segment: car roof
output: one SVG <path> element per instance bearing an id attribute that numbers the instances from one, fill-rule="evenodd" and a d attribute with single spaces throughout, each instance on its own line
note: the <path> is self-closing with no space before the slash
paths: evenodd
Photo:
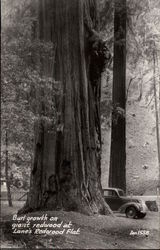
<path id="1" fill-rule="evenodd" d="M 103 190 L 103 191 L 110 190 L 123 191 L 122 189 L 118 188 L 106 188 L 104 189 Z"/>

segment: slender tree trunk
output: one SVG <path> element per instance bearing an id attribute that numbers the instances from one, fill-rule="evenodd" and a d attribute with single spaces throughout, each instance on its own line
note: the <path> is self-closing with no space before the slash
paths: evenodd
<path id="1" fill-rule="evenodd" d="M 12 201 L 10 187 L 10 182 L 8 174 L 8 133 L 6 129 L 6 158 L 5 171 L 6 183 L 7 187 L 7 191 L 8 203 L 10 207 L 14 206 L 12 205 Z"/>
<path id="2" fill-rule="evenodd" d="M 115 5 L 114 28 L 114 52 L 113 75 L 113 85 L 112 96 L 113 106 L 112 119 L 111 142 L 111 154 L 110 159 L 109 182 L 109 187 L 117 187 L 121 188 L 125 190 L 126 188 L 126 168 L 125 170 L 126 164 L 126 131 L 125 127 L 126 123 L 125 118 L 125 97 L 126 89 L 125 91 L 126 79 L 126 0 L 115 0 Z"/>
<path id="3" fill-rule="evenodd" d="M 160 141 L 159 126 L 159 122 L 158 107 L 157 97 L 156 82 L 156 69 L 155 58 L 156 60 L 155 56 L 156 58 L 155 51 L 155 46 L 154 44 L 153 55 L 153 79 L 154 93 L 155 109 L 156 126 L 156 130 L 157 144 L 157 150 L 158 160 L 159 172 L 160 170 Z M 160 183 L 158 184 L 159 186 L 158 188 L 160 188 Z M 160 182 L 160 178 L 159 181 Z"/>
<path id="4" fill-rule="evenodd" d="M 100 126 L 100 112 L 99 108 L 100 102 L 100 80 L 101 72 L 97 71 L 98 76 L 92 79 L 94 66 L 92 61 L 93 51 L 93 45 L 96 38 L 96 44 L 103 45 L 99 37 L 93 38 L 97 33 L 96 32 L 98 22 L 96 8 L 96 0 L 90 0 L 84 1 L 76 0 L 40 0 L 40 28 L 41 39 L 50 40 L 54 43 L 56 50 L 53 74 L 54 79 L 59 85 L 62 93 L 59 97 L 58 102 L 58 111 L 59 115 L 57 123 L 57 132 L 52 131 L 52 137 L 48 136 L 48 126 L 41 120 L 35 125 L 35 152 L 34 163 L 31 176 L 31 184 L 30 191 L 24 212 L 33 210 L 44 209 L 48 209 L 53 210 L 58 209 L 73 210 L 85 213 L 102 213 L 106 214 L 111 212 L 108 206 L 103 199 L 100 176 L 100 159 L 101 149 Z M 48 158 L 53 157 L 50 164 L 46 160 L 46 152 L 50 152 Z M 99 52 L 97 45 L 97 54 Z"/>

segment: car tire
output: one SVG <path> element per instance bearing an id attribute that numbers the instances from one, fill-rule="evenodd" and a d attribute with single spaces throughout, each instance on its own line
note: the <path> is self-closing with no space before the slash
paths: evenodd
<path id="1" fill-rule="evenodd" d="M 146 213 L 138 213 L 138 218 L 143 219 L 146 215 Z"/>
<path id="2" fill-rule="evenodd" d="M 132 219 L 137 218 L 137 211 L 135 207 L 133 206 L 131 206 L 127 208 L 125 212 L 127 218 L 131 218 Z"/>

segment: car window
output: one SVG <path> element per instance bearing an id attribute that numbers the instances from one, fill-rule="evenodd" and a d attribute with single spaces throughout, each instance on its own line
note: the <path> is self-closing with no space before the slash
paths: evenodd
<path id="1" fill-rule="evenodd" d="M 117 194 L 115 190 L 104 190 L 104 196 L 111 196 L 114 197 L 112 196 L 117 197 Z"/>
<path id="2" fill-rule="evenodd" d="M 104 193 L 105 196 L 111 196 L 111 191 L 109 190 L 105 190 Z"/>
<path id="3" fill-rule="evenodd" d="M 117 191 L 119 192 L 119 196 L 124 196 L 124 192 L 121 190 Z"/>

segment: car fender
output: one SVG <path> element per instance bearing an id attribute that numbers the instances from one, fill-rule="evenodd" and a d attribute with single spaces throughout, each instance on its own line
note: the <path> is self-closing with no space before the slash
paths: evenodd
<path id="1" fill-rule="evenodd" d="M 118 210 L 118 212 L 123 213 L 125 212 L 127 208 L 131 206 L 135 207 L 139 212 L 140 210 L 140 204 L 139 204 L 135 202 L 130 202 L 128 203 L 127 203 L 121 206 Z"/>

